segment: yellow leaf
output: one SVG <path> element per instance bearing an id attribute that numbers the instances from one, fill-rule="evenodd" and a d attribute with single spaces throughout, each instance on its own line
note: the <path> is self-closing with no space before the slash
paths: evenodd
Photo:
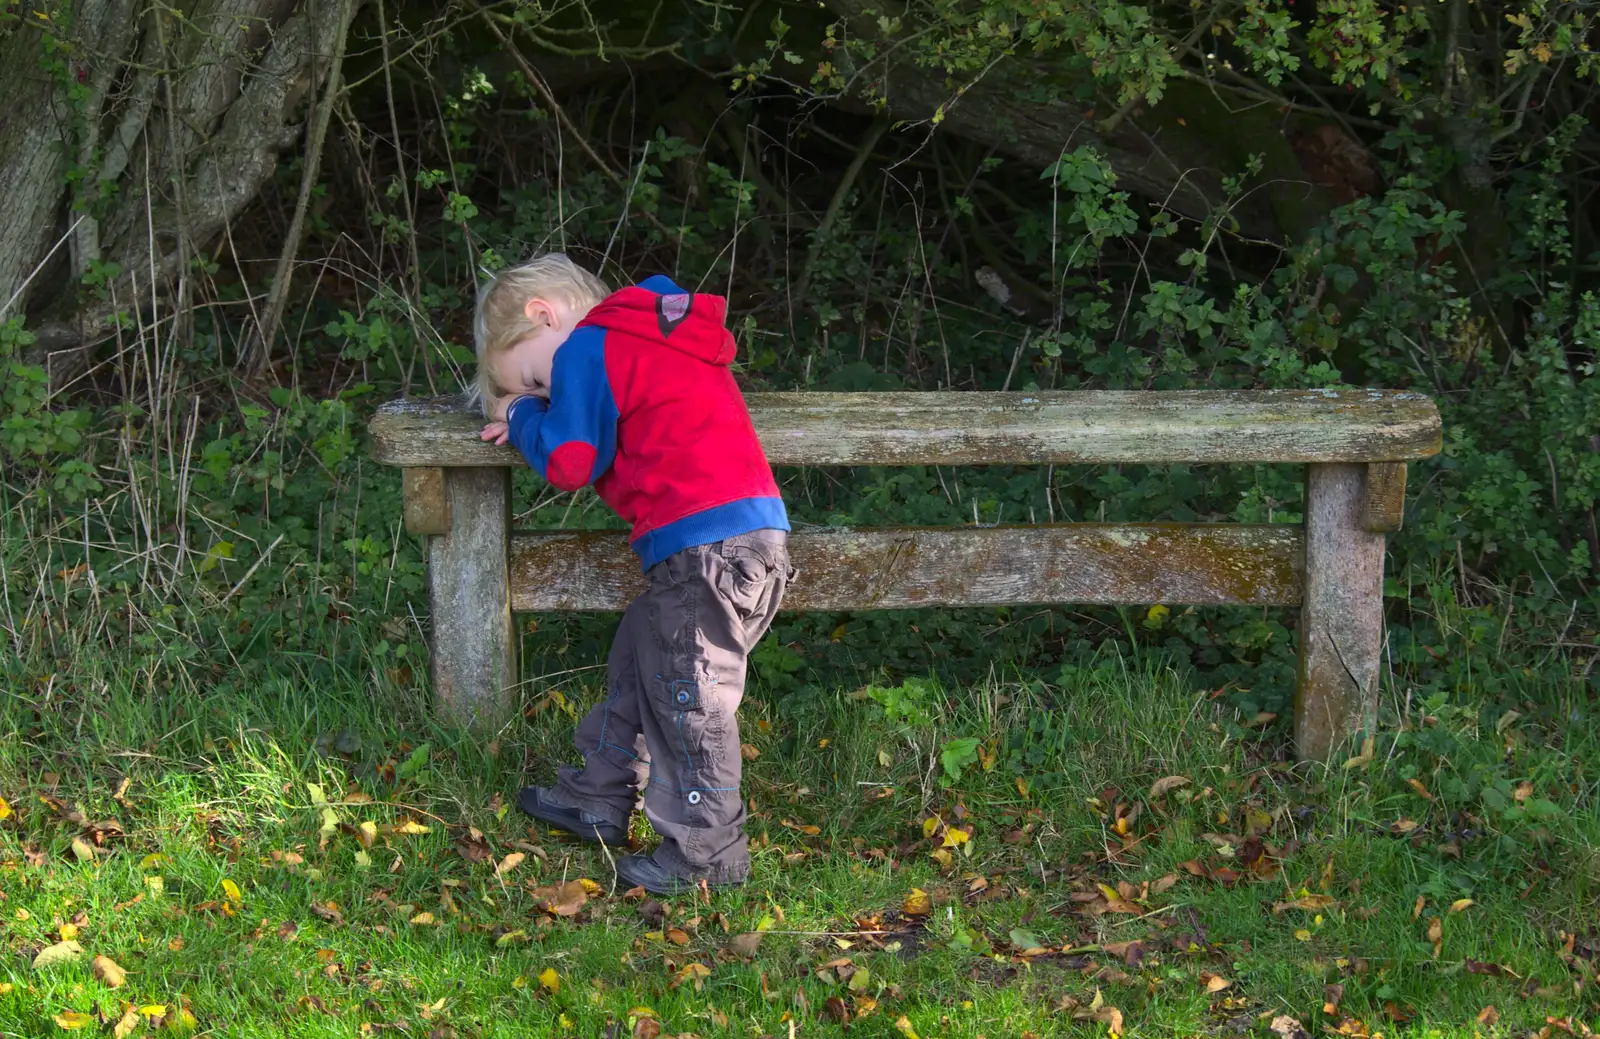
<path id="1" fill-rule="evenodd" d="M 1442 925 L 1441 918 L 1437 917 L 1433 917 L 1430 921 L 1427 930 L 1427 937 L 1430 942 L 1439 942 L 1442 937 Z"/>
<path id="2" fill-rule="evenodd" d="M 166 1015 L 167 1009 L 166 1005 L 157 1004 L 143 1005 L 139 1009 L 139 1013 L 146 1018 L 160 1018 Z"/>
<path id="3" fill-rule="evenodd" d="M 417 914 L 411 918 L 410 923 L 415 926 L 427 926 L 435 924 L 435 919 L 432 913 L 424 911 Z"/>
<path id="4" fill-rule="evenodd" d="M 553 994 L 559 992 L 560 982 L 559 976 L 553 968 L 547 968 L 541 972 L 538 979 L 541 987 L 545 989 Z"/>
<path id="5" fill-rule="evenodd" d="M 494 871 L 496 876 L 502 876 L 514 869 L 525 859 L 524 853 L 518 852 L 512 852 L 506 856 L 496 867 Z"/>
<path id="6" fill-rule="evenodd" d="M 431 828 L 427 826 L 411 820 L 409 820 L 394 827 L 394 833 L 402 835 L 416 835 L 427 834 L 431 832 Z"/>
<path id="7" fill-rule="evenodd" d="M 831 741 L 829 738 L 818 739 L 817 746 L 820 749 L 825 749 L 830 745 Z"/>
<path id="8" fill-rule="evenodd" d="M 1201 977 L 1205 984 L 1207 993 L 1215 993 L 1226 989 L 1231 986 L 1232 982 L 1224 977 L 1217 975 L 1202 973 Z"/>
<path id="9" fill-rule="evenodd" d="M 32 964 L 35 969 L 39 969 L 74 960 L 81 956 L 84 951 L 81 945 L 73 940 L 64 940 L 41 950 L 35 957 Z"/>
<path id="10" fill-rule="evenodd" d="M 521 929 L 517 929 L 508 932 L 497 938 L 495 943 L 497 948 L 503 948 L 527 937 L 526 932 Z"/>
<path id="11" fill-rule="evenodd" d="M 1474 900 L 1470 898 L 1463 898 L 1455 901 L 1450 905 L 1449 912 L 1453 914 L 1461 912 L 1475 904 Z"/>
<path id="12" fill-rule="evenodd" d="M 943 867 L 950 868 L 952 861 L 952 857 L 950 851 L 946 848 L 942 847 L 931 852 L 930 856 Z"/>
<path id="13" fill-rule="evenodd" d="M 961 829 L 951 828 L 946 831 L 943 844 L 944 847 L 955 847 L 967 843 L 970 838 L 970 832 Z"/>
<path id="14" fill-rule="evenodd" d="M 895 1023 L 895 1029 L 908 1039 L 921 1039 L 907 1016 L 902 1015 Z"/>
<path id="15" fill-rule="evenodd" d="M 75 858 L 81 862 L 92 861 L 95 853 L 93 847 L 81 837 L 73 837 L 71 843 L 71 850 Z"/>
<path id="16" fill-rule="evenodd" d="M 2 797 L 0 797 L 0 821 L 4 821 L 13 815 L 13 810 L 7 801 Z"/>
<path id="17" fill-rule="evenodd" d="M 1434 800 L 1434 796 L 1430 793 L 1421 781 L 1413 777 L 1406 779 L 1406 783 L 1421 797 L 1425 800 L 1430 802 Z"/>
<path id="18" fill-rule="evenodd" d="M 69 922 L 61 926 L 59 930 L 59 938 L 64 941 L 73 939 L 77 936 L 78 928 L 76 925 Z"/>
<path id="19" fill-rule="evenodd" d="M 598 883 L 588 878 L 579 878 L 578 882 L 582 887 L 588 896 L 597 896 L 601 894 L 603 890 L 602 886 Z"/>
<path id="20" fill-rule="evenodd" d="M 186 1007 L 178 1006 L 173 1011 L 167 1021 L 167 1026 L 170 1031 L 185 1033 L 193 1032 L 198 1026 L 198 1022 L 194 1016 Z"/>
<path id="21" fill-rule="evenodd" d="M 152 898 L 160 898 L 164 893 L 164 878 L 160 875 L 152 875 L 144 877 L 144 883 Z"/>
<path id="22" fill-rule="evenodd" d="M 94 1018 L 88 1013 L 77 1011 L 65 1011 L 54 1016 L 53 1020 L 58 1027 L 64 1030 L 78 1030 L 89 1026 L 94 1022 Z"/>
<path id="23" fill-rule="evenodd" d="M 1311 939 L 1311 934 L 1308 930 L 1300 929 L 1294 932 L 1295 939 L 1302 942 L 1309 942 Z"/>
<path id="24" fill-rule="evenodd" d="M 927 892 L 919 888 L 913 888 L 904 900 L 902 908 L 904 913 L 909 916 L 922 916 L 929 915 L 932 910 L 932 900 Z"/>
<path id="25" fill-rule="evenodd" d="M 143 857 L 140 864 L 142 869 L 152 869 L 164 864 L 167 860 L 166 856 L 160 853 L 152 853 Z"/>
<path id="26" fill-rule="evenodd" d="M 935 816 L 930 816 L 922 823 L 922 831 L 925 838 L 931 838 L 934 833 L 938 828 L 940 820 Z"/>
<path id="27" fill-rule="evenodd" d="M 561 1028 L 565 1030 L 570 1031 L 575 1028 L 575 1024 L 571 1018 L 564 1013 L 559 1015 L 558 1022 Z"/>
<path id="28" fill-rule="evenodd" d="M 224 892 L 230 900 L 238 903 L 242 903 L 242 892 L 235 882 L 229 879 L 223 879 L 221 885 Z"/>

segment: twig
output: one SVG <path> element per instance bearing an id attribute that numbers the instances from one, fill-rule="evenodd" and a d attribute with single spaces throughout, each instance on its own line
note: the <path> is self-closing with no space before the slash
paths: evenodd
<path id="1" fill-rule="evenodd" d="M 487 11 L 479 8 L 480 16 L 497 40 L 511 56 L 524 76 L 550 108 L 558 123 L 578 144 L 584 153 L 615 187 L 626 190 L 626 186 L 620 174 L 615 171 L 579 131 L 556 100 L 548 86 L 496 24 Z M 641 215 L 668 239 L 675 238 L 675 232 L 665 226 L 655 214 L 647 210 Z"/>
<path id="2" fill-rule="evenodd" d="M 254 349 L 248 363 L 247 373 L 258 376 L 268 368 L 272 346 L 280 326 L 292 278 L 294 261 L 300 246 L 311 195 L 315 187 L 328 126 L 340 87 L 341 73 L 350 23 L 353 16 L 355 0 L 342 0 L 332 59 L 321 104 L 309 128 L 299 194 L 283 248 L 278 259 L 273 283 Z"/>

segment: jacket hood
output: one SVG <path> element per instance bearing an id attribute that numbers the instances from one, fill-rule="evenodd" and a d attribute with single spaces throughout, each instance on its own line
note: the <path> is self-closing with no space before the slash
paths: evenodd
<path id="1" fill-rule="evenodd" d="M 595 326 L 624 333 L 630 336 L 667 347 L 710 364 L 726 366 L 732 362 L 736 349 L 734 337 L 724 324 L 726 316 L 726 298 L 715 295 L 690 293 L 665 276 L 659 275 L 613 293 L 587 314 L 577 327 Z"/>

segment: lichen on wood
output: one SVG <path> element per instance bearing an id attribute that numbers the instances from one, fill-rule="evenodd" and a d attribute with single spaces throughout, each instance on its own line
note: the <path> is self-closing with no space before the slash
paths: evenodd
<path id="1" fill-rule="evenodd" d="M 1066 603 L 1207 605 L 1216 604 L 1293 605 L 1300 601 L 1303 583 L 1303 546 L 1298 525 L 1084 523 L 990 528 L 898 528 L 878 530 L 828 529 L 795 533 L 790 540 L 790 555 L 800 575 L 787 594 L 786 610 L 836 610 Z M 639 564 L 621 534 L 564 531 L 519 534 L 513 537 L 510 558 L 513 609 L 520 611 L 620 611 L 644 586 Z"/>
<path id="2" fill-rule="evenodd" d="M 1341 462 L 1399 461 L 1430 456 L 1441 448 L 1441 428 L 1436 406 L 1424 395 L 1400 391 L 1368 390 L 1132 391 L 817 393 L 751 393 L 746 402 L 768 458 L 777 465 L 914 465 Z M 390 465 L 511 466 L 522 464 L 514 448 L 481 442 L 482 417 L 456 398 L 394 401 L 381 409 L 370 424 L 375 460 Z"/>

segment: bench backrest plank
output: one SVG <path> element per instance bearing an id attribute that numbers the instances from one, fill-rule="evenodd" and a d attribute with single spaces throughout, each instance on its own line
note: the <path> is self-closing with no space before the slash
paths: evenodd
<path id="1" fill-rule="evenodd" d="M 1441 448 L 1440 420 L 1434 403 L 1421 394 L 1391 391 L 1274 390 L 1268 391 L 1090 391 L 1034 392 L 758 393 L 746 397 L 755 428 L 774 465 L 1013 465 L 1138 463 L 1337 462 L 1403 461 L 1435 455 Z M 524 464 L 513 447 L 484 444 L 477 435 L 484 422 L 453 397 L 385 404 L 371 424 L 374 458 L 384 464 L 415 467 L 518 466 Z"/>
<path id="2" fill-rule="evenodd" d="M 785 610 L 837 610 L 1073 603 L 1092 604 L 1161 603 L 1176 605 L 1297 605 L 1304 588 L 1303 532 L 1298 525 L 1081 523 L 1031 527 L 843 529 L 794 534 L 789 541 L 790 555 L 801 577 L 785 597 Z M 644 578 L 623 534 L 563 531 L 513 535 L 509 557 L 512 609 L 519 611 L 620 611 L 644 589 Z"/>

